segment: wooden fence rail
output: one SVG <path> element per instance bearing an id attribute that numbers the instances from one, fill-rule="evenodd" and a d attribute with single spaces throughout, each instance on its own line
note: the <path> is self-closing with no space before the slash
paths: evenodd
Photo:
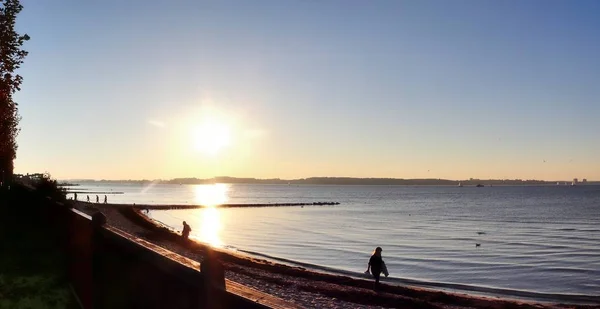
<path id="1" fill-rule="evenodd" d="M 59 205 L 61 207 L 49 207 L 48 218 L 54 221 L 55 228 L 60 229 L 65 240 L 63 245 L 68 257 L 67 266 L 72 287 L 84 309 L 111 308 L 165 308 L 182 309 L 213 308 L 217 309 L 236 308 L 300 308 L 295 305 L 272 296 L 227 280 L 225 289 L 211 284 L 214 280 L 200 270 L 200 263 L 194 261 L 105 224 L 106 220 L 103 214 L 99 212 L 91 215 Z"/>

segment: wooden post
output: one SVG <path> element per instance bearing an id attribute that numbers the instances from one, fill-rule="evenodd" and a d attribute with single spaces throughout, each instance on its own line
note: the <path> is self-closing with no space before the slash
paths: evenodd
<path id="1" fill-rule="evenodd" d="M 92 254 L 92 227 L 91 216 L 74 209 L 68 210 L 69 216 L 68 220 L 69 256 L 69 276 L 74 289 L 81 304 L 84 309 L 89 309 L 93 308 L 93 291 Z"/>
<path id="2" fill-rule="evenodd" d="M 214 256 L 213 252 L 209 248 L 200 266 L 203 281 L 206 308 L 215 309 L 220 309 L 224 308 L 225 285 L 224 268 L 220 261 Z"/>
<path id="3" fill-rule="evenodd" d="M 97 212 L 92 215 L 92 231 L 91 235 L 92 263 L 92 285 L 91 283 L 92 291 L 91 291 L 93 302 L 93 308 L 103 308 L 104 284 L 101 273 L 102 271 L 103 245 L 102 230 L 103 226 L 106 222 L 106 217 L 102 212 Z"/>

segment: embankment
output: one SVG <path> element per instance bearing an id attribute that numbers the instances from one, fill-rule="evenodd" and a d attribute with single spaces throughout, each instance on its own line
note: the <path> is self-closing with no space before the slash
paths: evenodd
<path id="1" fill-rule="evenodd" d="M 48 232 L 56 233 L 60 239 L 59 246 L 61 251 L 65 253 L 69 283 L 82 308 L 170 308 L 179 309 L 216 308 L 220 309 L 237 308 L 301 308 L 296 305 L 232 281 L 227 281 L 225 288 L 214 286 L 211 277 L 201 269 L 201 263 L 185 257 L 107 224 L 107 217 L 100 212 L 88 209 L 87 213 L 69 207 L 69 204 L 58 203 L 48 198 L 40 202 L 44 214 L 41 218 L 49 223 Z M 205 252 L 204 258 L 215 259 L 209 252 Z"/>

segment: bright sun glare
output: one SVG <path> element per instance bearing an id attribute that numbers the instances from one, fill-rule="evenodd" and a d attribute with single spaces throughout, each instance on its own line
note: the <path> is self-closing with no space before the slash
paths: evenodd
<path id="1" fill-rule="evenodd" d="M 198 236 L 200 241 L 207 243 L 213 246 L 222 246 L 222 242 L 220 238 L 220 232 L 222 229 L 221 216 L 220 211 L 216 206 L 227 202 L 229 186 L 225 184 L 216 184 L 212 185 L 198 185 L 194 187 L 195 203 L 207 207 L 199 211 L 199 217 L 197 218 L 200 229 Z"/>
<path id="2" fill-rule="evenodd" d="M 209 207 L 213 207 L 222 204 L 226 203 L 228 200 L 228 194 L 229 186 L 226 184 L 214 184 L 212 185 L 198 185 L 194 186 L 194 200 L 196 204 Z"/>
<path id="3" fill-rule="evenodd" d="M 201 229 L 200 234 L 200 240 L 213 246 L 219 247 L 223 245 L 219 235 L 222 228 L 220 215 L 220 211 L 215 207 L 211 207 L 202 210 L 201 221 L 200 225 Z"/>
<path id="4" fill-rule="evenodd" d="M 229 128 L 226 124 L 213 121 L 207 121 L 195 128 L 193 136 L 194 140 L 194 146 L 196 150 L 204 154 L 213 156 L 219 153 L 230 144 L 231 136 Z"/>

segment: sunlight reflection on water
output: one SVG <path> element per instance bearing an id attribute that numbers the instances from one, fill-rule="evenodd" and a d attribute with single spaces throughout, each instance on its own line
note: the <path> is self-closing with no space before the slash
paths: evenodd
<path id="1" fill-rule="evenodd" d="M 194 191 L 194 199 L 197 204 L 210 207 L 226 203 L 228 199 L 229 184 L 214 184 L 212 185 L 199 185 L 191 186 Z"/>
<path id="2" fill-rule="evenodd" d="M 202 242 L 219 247 L 223 245 L 220 234 L 223 228 L 220 211 L 216 206 L 226 203 L 228 200 L 229 185 L 225 184 L 215 184 L 213 185 L 197 185 L 192 187 L 194 191 L 194 199 L 197 204 L 206 206 L 206 208 L 193 211 L 196 212 L 194 225 L 200 228 L 197 233 L 192 232 L 192 237 Z"/>

